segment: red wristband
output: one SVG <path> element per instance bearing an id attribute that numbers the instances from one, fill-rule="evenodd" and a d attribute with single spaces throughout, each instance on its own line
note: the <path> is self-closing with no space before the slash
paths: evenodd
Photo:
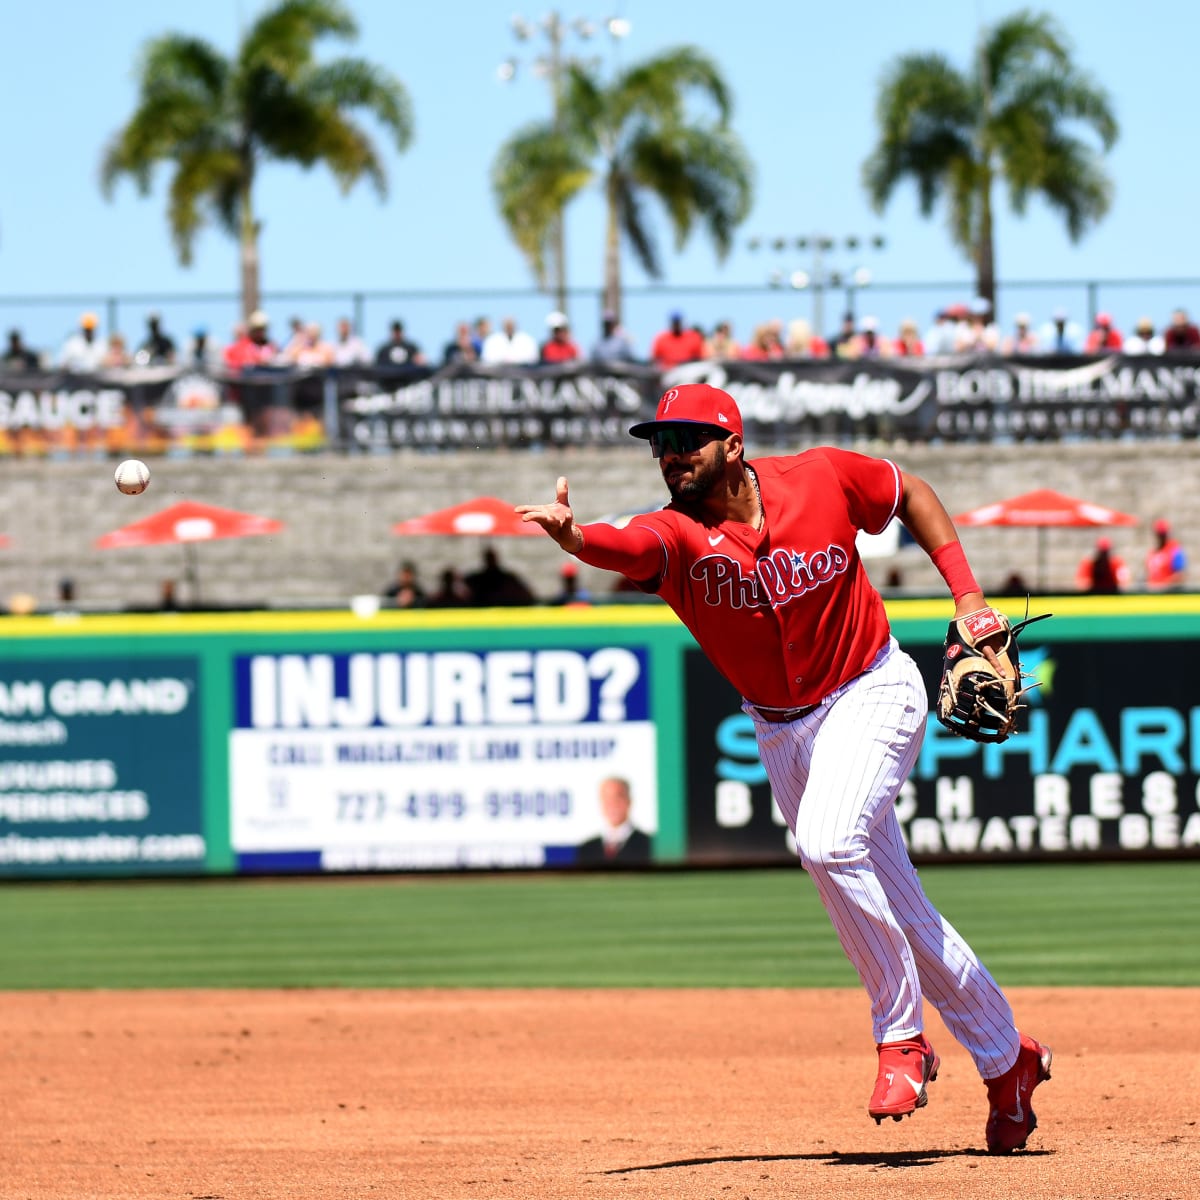
<path id="1" fill-rule="evenodd" d="M 930 557 L 933 563 L 946 582 L 953 598 L 956 602 L 965 594 L 982 591 L 968 564 L 960 542 L 954 541 L 944 544 L 933 551 Z"/>

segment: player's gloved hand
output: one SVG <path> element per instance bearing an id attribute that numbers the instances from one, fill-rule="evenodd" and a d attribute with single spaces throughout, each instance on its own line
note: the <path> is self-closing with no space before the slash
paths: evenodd
<path id="1" fill-rule="evenodd" d="M 944 648 L 942 673 L 938 691 L 936 714 L 941 724 L 960 736 L 984 743 L 1003 743 L 1016 729 L 1016 719 L 1024 692 L 1016 636 L 1025 626 L 1050 614 L 1025 619 L 1014 627 L 1005 615 L 988 606 L 955 618 L 950 622 Z"/>

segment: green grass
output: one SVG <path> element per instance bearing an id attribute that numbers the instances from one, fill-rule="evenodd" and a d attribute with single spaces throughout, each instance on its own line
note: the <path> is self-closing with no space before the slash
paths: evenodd
<path id="1" fill-rule="evenodd" d="M 807 877 L 795 869 L 603 875 L 516 875 L 72 883 L 12 882 L 0 887 L 0 989 L 67 988 L 348 986 L 376 987 L 463 986 L 857 986 Z M 1200 985 L 1200 862 L 950 866 L 924 869 L 925 888 L 944 914 L 962 931 L 1003 985 Z"/>

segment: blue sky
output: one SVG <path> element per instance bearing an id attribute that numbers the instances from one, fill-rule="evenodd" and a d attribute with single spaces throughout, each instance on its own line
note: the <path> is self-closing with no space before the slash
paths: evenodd
<path id="1" fill-rule="evenodd" d="M 641 350 L 676 305 L 703 325 L 730 316 L 742 337 L 762 318 L 814 315 L 811 295 L 766 286 L 769 274 L 812 268 L 810 253 L 747 248 L 751 237 L 884 235 L 884 250 L 830 255 L 831 268 L 868 267 L 876 286 L 859 296 L 859 313 L 876 313 L 886 331 L 911 314 L 924 325 L 939 302 L 969 298 L 970 267 L 949 243 L 941 214 L 922 220 L 909 187 L 879 216 L 871 211 L 859 181 L 860 164 L 874 143 L 873 109 L 879 72 L 899 52 L 937 49 L 966 66 L 981 22 L 995 22 L 1018 7 L 993 0 L 861 0 L 854 4 L 784 0 L 692 0 L 685 6 L 653 0 L 603 0 L 558 8 L 564 18 L 623 16 L 632 26 L 623 42 L 570 40 L 567 49 L 626 64 L 675 45 L 694 43 L 718 60 L 735 94 L 734 122 L 756 165 L 756 202 L 729 258 L 721 264 L 701 235 L 675 254 L 666 225 L 659 224 L 671 294 L 630 294 L 625 316 Z M 415 110 L 416 138 L 408 153 L 385 153 L 391 191 L 384 203 L 365 185 L 344 198 L 326 173 L 272 164 L 261 175 L 263 282 L 275 331 L 294 313 L 332 324 L 356 292 L 409 291 L 411 296 L 366 301 L 364 334 L 374 343 L 396 315 L 429 350 L 439 352 L 456 319 L 511 313 L 540 337 L 550 300 L 530 293 L 532 278 L 497 217 L 487 175 L 497 146 L 522 124 L 549 114 L 549 89 L 527 68 L 544 39 L 520 45 L 509 30 L 514 10 L 537 20 L 548 8 L 474 0 L 350 0 L 361 36 L 344 50 L 382 63 L 407 85 Z M 134 56 L 146 37 L 169 30 L 197 34 L 231 53 L 240 28 L 262 8 L 255 0 L 116 0 L 111 4 L 0 0 L 6 53 L 0 95 L 0 326 L 21 326 L 32 344 L 55 348 L 78 319 L 81 298 L 107 315 L 106 297 L 124 297 L 117 314 L 126 336 L 139 340 L 147 308 L 161 308 L 168 330 L 179 335 L 204 322 L 223 340 L 236 316 L 237 258 L 233 243 L 215 229 L 201 236 L 190 270 L 176 263 L 164 218 L 165 173 L 148 199 L 124 182 L 110 203 L 98 192 L 97 167 L 103 145 L 134 108 Z M 1019 220 L 1000 202 L 997 274 L 1003 282 L 1186 278 L 1197 273 L 1195 54 L 1200 41 L 1200 6 L 1149 0 L 1120 10 L 1080 0 L 1057 0 L 1037 7 L 1056 16 L 1073 44 L 1077 63 L 1110 89 L 1123 133 L 1107 164 L 1117 186 L 1108 218 L 1077 246 L 1040 203 Z M 602 274 L 600 201 L 586 196 L 568 215 L 569 282 L 589 294 L 572 298 L 571 315 L 582 341 L 593 337 Z M 1144 311 L 1161 325 L 1177 303 L 1200 313 L 1200 287 L 1101 288 L 1097 299 L 1127 327 Z M 1005 324 L 1020 307 L 1042 319 L 1062 304 L 1083 320 L 1089 303 L 1084 288 L 1002 289 L 999 315 Z M 496 67 L 511 54 L 521 63 L 515 82 L 500 83 Z M 327 301 L 278 296 L 297 291 L 334 291 Z M 826 301 L 824 330 L 835 327 L 840 298 Z M 649 283 L 630 262 L 626 281 L 635 288 Z M 13 303 L 13 297 L 64 298 L 61 302 Z"/>

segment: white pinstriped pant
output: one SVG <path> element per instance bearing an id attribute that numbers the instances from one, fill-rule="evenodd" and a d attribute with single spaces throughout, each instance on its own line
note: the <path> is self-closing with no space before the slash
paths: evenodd
<path id="1" fill-rule="evenodd" d="M 866 672 L 831 693 L 814 712 L 785 725 L 766 722 L 748 704 L 743 707 L 754 720 L 759 751 L 776 800 L 795 837 L 801 862 L 816 886 L 844 950 L 871 998 L 876 1043 L 910 1038 L 923 1031 L 923 998 L 935 1007 L 950 1031 L 971 1055 L 983 1079 L 1003 1074 L 1016 1060 L 1019 1044 L 1012 1011 L 1002 991 L 959 933 L 940 915 L 925 895 L 904 843 L 893 803 L 917 760 L 924 734 L 927 705 L 925 685 L 916 665 L 892 638 Z"/>

